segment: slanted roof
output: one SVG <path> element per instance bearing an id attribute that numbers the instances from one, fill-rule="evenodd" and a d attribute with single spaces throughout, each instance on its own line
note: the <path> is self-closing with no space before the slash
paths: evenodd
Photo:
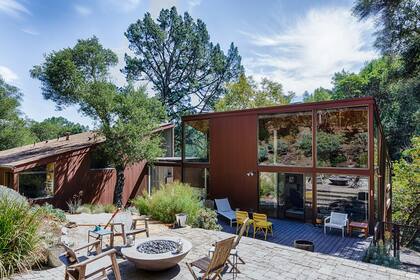
<path id="1" fill-rule="evenodd" d="M 0 167 L 7 168 L 13 168 L 16 166 L 27 164 L 45 158 L 65 153 L 82 149 L 105 141 L 105 137 L 97 135 L 95 132 L 85 132 L 83 133 L 75 134 L 58 138 L 36 143 L 2 151 L 0 151 Z"/>
<path id="2" fill-rule="evenodd" d="M 66 136 L 46 141 L 36 143 L 11 149 L 0 151 L 0 168 L 5 168 L 12 169 L 15 167 L 35 162 L 39 160 L 55 156 L 69 152 L 79 150 L 101 143 L 105 141 L 105 137 L 99 135 L 93 131 L 70 135 L 68 136 L 68 140 Z M 173 128 L 175 125 L 168 123 L 163 123 L 153 132 L 157 132 Z"/>

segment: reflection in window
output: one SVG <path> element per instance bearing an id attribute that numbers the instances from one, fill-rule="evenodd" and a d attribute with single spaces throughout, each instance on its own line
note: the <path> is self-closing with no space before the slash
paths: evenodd
<path id="1" fill-rule="evenodd" d="M 325 174 L 317 174 L 317 201 L 318 213 L 322 216 L 327 216 L 332 212 L 347 213 L 350 220 L 357 221 L 368 221 L 368 189 L 369 191 L 368 177 L 356 176 Z"/>
<path id="2" fill-rule="evenodd" d="M 258 149 L 259 157 L 259 163 L 267 165 L 309 166 L 312 166 L 312 112 L 301 112 L 299 113 L 288 113 L 275 115 L 263 116 L 259 117 L 259 145 Z"/>
<path id="3" fill-rule="evenodd" d="M 23 195 L 29 198 L 41 198 L 51 196 L 54 194 L 54 162 L 46 165 L 41 166 L 28 170 L 19 173 L 19 192 Z"/>
<path id="4" fill-rule="evenodd" d="M 192 187 L 197 188 L 201 189 L 199 190 L 203 199 L 205 199 L 207 195 L 207 191 L 209 186 L 209 169 L 207 168 L 191 168 L 188 167 L 184 168 L 184 173 L 183 182 L 188 184 Z"/>
<path id="5" fill-rule="evenodd" d="M 318 111 L 317 115 L 318 119 L 317 142 L 317 164 L 321 167 L 339 167 L 364 168 L 368 167 L 368 107 L 358 107 L 356 108 L 347 108 Z"/>
<path id="6" fill-rule="evenodd" d="M 151 194 L 154 190 L 159 189 L 160 185 L 168 183 L 173 182 L 174 178 L 174 176 L 173 167 L 161 166 L 150 166 L 150 179 L 149 194 Z"/>
<path id="7" fill-rule="evenodd" d="M 193 121 L 185 122 L 184 133 L 184 149 L 185 161 L 192 162 L 209 162 L 209 120 L 199 120 Z"/>

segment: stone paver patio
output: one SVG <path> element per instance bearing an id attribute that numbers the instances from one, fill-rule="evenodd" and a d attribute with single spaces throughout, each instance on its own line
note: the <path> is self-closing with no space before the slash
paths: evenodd
<path id="1" fill-rule="evenodd" d="M 387 279 L 420 279 L 420 275 L 355 261 L 331 256 L 319 253 L 313 253 L 300 250 L 294 248 L 260 240 L 244 237 L 239 246 L 239 251 L 246 264 L 238 266 L 241 271 L 235 279 L 252 279 L 256 280 L 269 279 Z M 199 229 L 184 228 L 176 230 L 166 230 L 155 234 L 161 236 L 181 237 L 191 240 L 193 248 L 184 260 L 176 267 L 167 271 L 154 273 L 137 270 L 132 264 L 125 260 L 119 259 L 120 268 L 123 279 L 193 279 L 184 262 L 194 260 L 207 254 L 210 245 L 216 241 L 231 236 L 227 233 L 210 231 Z M 39 271 L 34 271 L 13 277 L 14 280 L 27 279 L 43 279 L 47 280 L 64 279 L 64 267 Z M 225 273 L 223 279 L 233 279 L 233 274 Z M 113 274 L 109 273 L 109 279 L 114 279 Z"/>
<path id="2" fill-rule="evenodd" d="M 340 230 L 328 230 L 325 235 L 322 227 L 315 227 L 314 225 L 292 220 L 280 219 L 269 219 L 273 224 L 273 237 L 269 234 L 267 238 L 267 241 L 282 245 L 293 246 L 295 240 L 302 239 L 312 241 L 315 246 L 315 252 L 331 255 L 338 257 L 355 260 L 362 260 L 368 247 L 371 242 L 372 237 L 366 238 L 361 234 L 362 237 L 358 237 L 358 233 L 354 232 L 351 237 L 347 235 L 343 238 L 342 238 Z M 231 227 L 224 219 L 219 219 L 219 223 L 223 226 L 223 231 L 230 233 L 235 233 L 236 227 Z M 263 234 L 259 233 L 255 238 L 263 239 Z M 252 227 L 249 231 L 249 237 L 253 235 Z"/>

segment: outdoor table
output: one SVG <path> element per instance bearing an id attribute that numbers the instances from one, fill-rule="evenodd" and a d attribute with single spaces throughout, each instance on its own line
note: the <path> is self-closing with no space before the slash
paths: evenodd
<path id="1" fill-rule="evenodd" d="M 351 236 L 353 229 L 359 229 L 363 231 L 365 235 L 365 237 L 368 237 L 368 223 L 362 222 L 357 222 L 353 221 L 351 222 L 350 222 L 348 231 L 349 235 L 350 236 Z"/>
<path id="2" fill-rule="evenodd" d="M 88 243 L 90 243 L 90 238 L 94 238 L 95 240 L 99 240 L 101 248 L 102 248 L 103 242 L 103 237 L 108 235 L 111 236 L 112 232 L 112 231 L 105 229 L 102 228 L 98 229 L 94 228 L 96 229 L 90 230 L 88 230 Z"/>

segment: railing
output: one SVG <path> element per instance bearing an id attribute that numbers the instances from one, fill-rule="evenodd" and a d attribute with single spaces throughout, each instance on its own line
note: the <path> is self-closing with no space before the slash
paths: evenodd
<path id="1" fill-rule="evenodd" d="M 401 246 L 407 247 L 411 245 L 418 239 L 420 240 L 420 227 L 408 225 L 402 225 L 393 223 L 383 222 L 377 222 L 374 229 L 374 235 L 373 242 L 376 246 L 380 240 L 385 244 L 387 243 L 391 245 L 390 248 L 393 252 L 393 256 L 399 259 Z"/>

